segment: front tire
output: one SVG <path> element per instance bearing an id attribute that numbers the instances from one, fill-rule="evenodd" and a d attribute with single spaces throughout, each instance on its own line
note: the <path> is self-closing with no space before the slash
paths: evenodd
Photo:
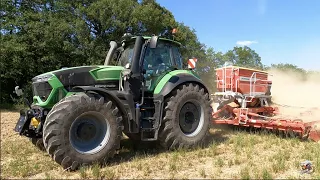
<path id="1" fill-rule="evenodd" d="M 179 148 L 194 148 L 202 145 L 206 145 L 208 141 L 210 125 L 211 116 L 210 115 L 210 101 L 208 93 L 205 93 L 203 88 L 191 83 L 187 85 L 183 85 L 180 89 L 174 90 L 171 97 L 166 100 L 167 102 L 164 111 L 164 117 L 159 132 L 159 140 L 161 145 L 166 149 L 172 150 Z"/>
<path id="2" fill-rule="evenodd" d="M 43 139 L 41 138 L 29 138 L 29 139 L 35 147 L 37 147 L 39 150 L 44 151 L 45 151 L 44 144 L 43 143 Z"/>
<path id="3" fill-rule="evenodd" d="M 90 94 L 80 93 L 65 98 L 55 105 L 49 113 L 44 125 L 43 142 L 47 152 L 50 154 L 53 159 L 65 169 L 75 170 L 82 165 L 88 165 L 94 163 L 104 163 L 115 154 L 115 152 L 120 146 L 120 142 L 122 134 L 122 118 L 117 107 L 110 101 L 105 99 L 102 96 Z"/>

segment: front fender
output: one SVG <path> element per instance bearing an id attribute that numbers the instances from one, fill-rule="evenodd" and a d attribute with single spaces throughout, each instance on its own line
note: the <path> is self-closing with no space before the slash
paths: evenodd
<path id="1" fill-rule="evenodd" d="M 102 88 L 95 87 L 89 86 L 74 86 L 71 92 L 85 92 L 92 91 L 98 93 L 107 97 L 117 105 L 122 113 L 125 114 L 126 111 L 124 107 L 121 103 L 121 100 L 119 99 L 114 91 L 109 91 Z"/>
<path id="2" fill-rule="evenodd" d="M 140 122 L 139 124 L 140 120 L 136 118 L 136 110 L 134 105 L 133 96 L 132 94 L 122 91 L 112 91 L 101 88 L 90 86 L 77 86 L 73 88 L 72 92 L 86 92 L 90 91 L 98 93 L 108 98 L 115 103 L 117 107 L 118 107 L 122 114 L 123 118 L 124 131 L 132 133 L 136 133 L 139 132 Z"/>

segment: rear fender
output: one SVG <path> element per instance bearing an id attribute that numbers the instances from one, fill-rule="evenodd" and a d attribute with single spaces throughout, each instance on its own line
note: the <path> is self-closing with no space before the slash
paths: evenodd
<path id="1" fill-rule="evenodd" d="M 193 83 L 197 84 L 204 89 L 206 93 L 210 93 L 209 92 L 208 88 L 204 85 L 203 81 L 191 74 L 185 73 L 181 73 L 179 74 L 173 75 L 165 84 L 162 88 L 159 93 L 154 96 L 161 96 L 165 97 L 166 96 L 170 93 L 176 88 L 180 85 L 188 83 Z"/>
<path id="2" fill-rule="evenodd" d="M 157 121 L 161 124 L 162 114 L 163 112 L 164 100 L 172 91 L 178 87 L 183 84 L 189 83 L 193 83 L 197 84 L 204 89 L 206 93 L 210 93 L 208 89 L 200 79 L 191 74 L 187 73 L 178 73 L 180 74 L 173 75 L 165 84 L 158 93 L 154 95 L 155 109 L 155 117 Z"/>

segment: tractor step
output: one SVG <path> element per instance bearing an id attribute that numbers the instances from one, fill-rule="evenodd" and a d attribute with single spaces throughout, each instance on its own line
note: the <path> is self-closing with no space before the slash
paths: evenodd
<path id="1" fill-rule="evenodd" d="M 151 110 L 156 108 L 153 107 L 141 107 L 139 108 L 143 111 L 144 110 Z"/>
<path id="2" fill-rule="evenodd" d="M 142 118 L 142 120 L 155 120 L 155 118 L 153 117 L 146 117 Z"/>
<path id="3" fill-rule="evenodd" d="M 156 141 L 158 136 L 158 129 L 151 128 L 147 128 L 145 129 L 141 129 L 141 140 L 144 141 Z"/>

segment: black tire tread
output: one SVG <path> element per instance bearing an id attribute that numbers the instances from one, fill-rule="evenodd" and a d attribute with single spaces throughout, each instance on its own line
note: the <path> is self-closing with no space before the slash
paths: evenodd
<path id="1" fill-rule="evenodd" d="M 165 100 L 164 115 L 161 126 L 159 130 L 159 139 L 160 145 L 166 149 L 171 150 L 182 148 L 195 148 L 199 146 L 204 145 L 208 142 L 208 137 L 210 137 L 210 133 L 209 131 L 210 127 L 208 124 L 206 127 L 205 134 L 202 139 L 195 142 L 191 140 L 186 141 L 182 139 L 181 135 L 175 131 L 177 127 L 173 125 L 175 119 L 174 114 L 175 109 L 178 104 L 180 99 L 184 97 L 187 94 L 191 93 L 195 93 L 199 95 L 198 98 L 199 101 L 206 106 L 205 111 L 208 117 L 211 122 L 210 105 L 210 101 L 209 94 L 205 92 L 203 88 L 197 84 L 189 83 L 183 85 L 172 91 L 169 97 Z"/>
<path id="2" fill-rule="evenodd" d="M 43 138 L 29 138 L 29 139 L 32 143 L 32 144 L 38 148 L 39 150 L 44 151 L 45 151 L 45 148 L 43 142 Z"/>
<path id="3" fill-rule="evenodd" d="M 77 94 L 66 97 L 56 104 L 49 113 L 45 122 L 44 127 L 44 134 L 43 143 L 46 150 L 55 161 L 59 164 L 65 169 L 75 170 L 81 165 L 78 161 L 71 158 L 67 148 L 63 144 L 60 138 L 62 126 L 64 122 L 64 117 L 71 113 L 76 111 L 80 108 L 86 106 L 86 104 L 95 104 L 95 111 L 112 112 L 113 116 L 116 120 L 118 126 L 117 131 L 117 136 L 107 157 L 104 159 L 97 160 L 101 163 L 104 163 L 108 158 L 113 156 L 120 144 L 121 135 L 122 131 L 122 118 L 116 106 L 114 106 L 112 102 L 108 100 L 105 104 L 104 101 L 106 100 L 102 97 L 98 98 L 93 95 L 89 95 L 84 93 Z M 85 164 L 91 164 L 86 162 Z"/>

